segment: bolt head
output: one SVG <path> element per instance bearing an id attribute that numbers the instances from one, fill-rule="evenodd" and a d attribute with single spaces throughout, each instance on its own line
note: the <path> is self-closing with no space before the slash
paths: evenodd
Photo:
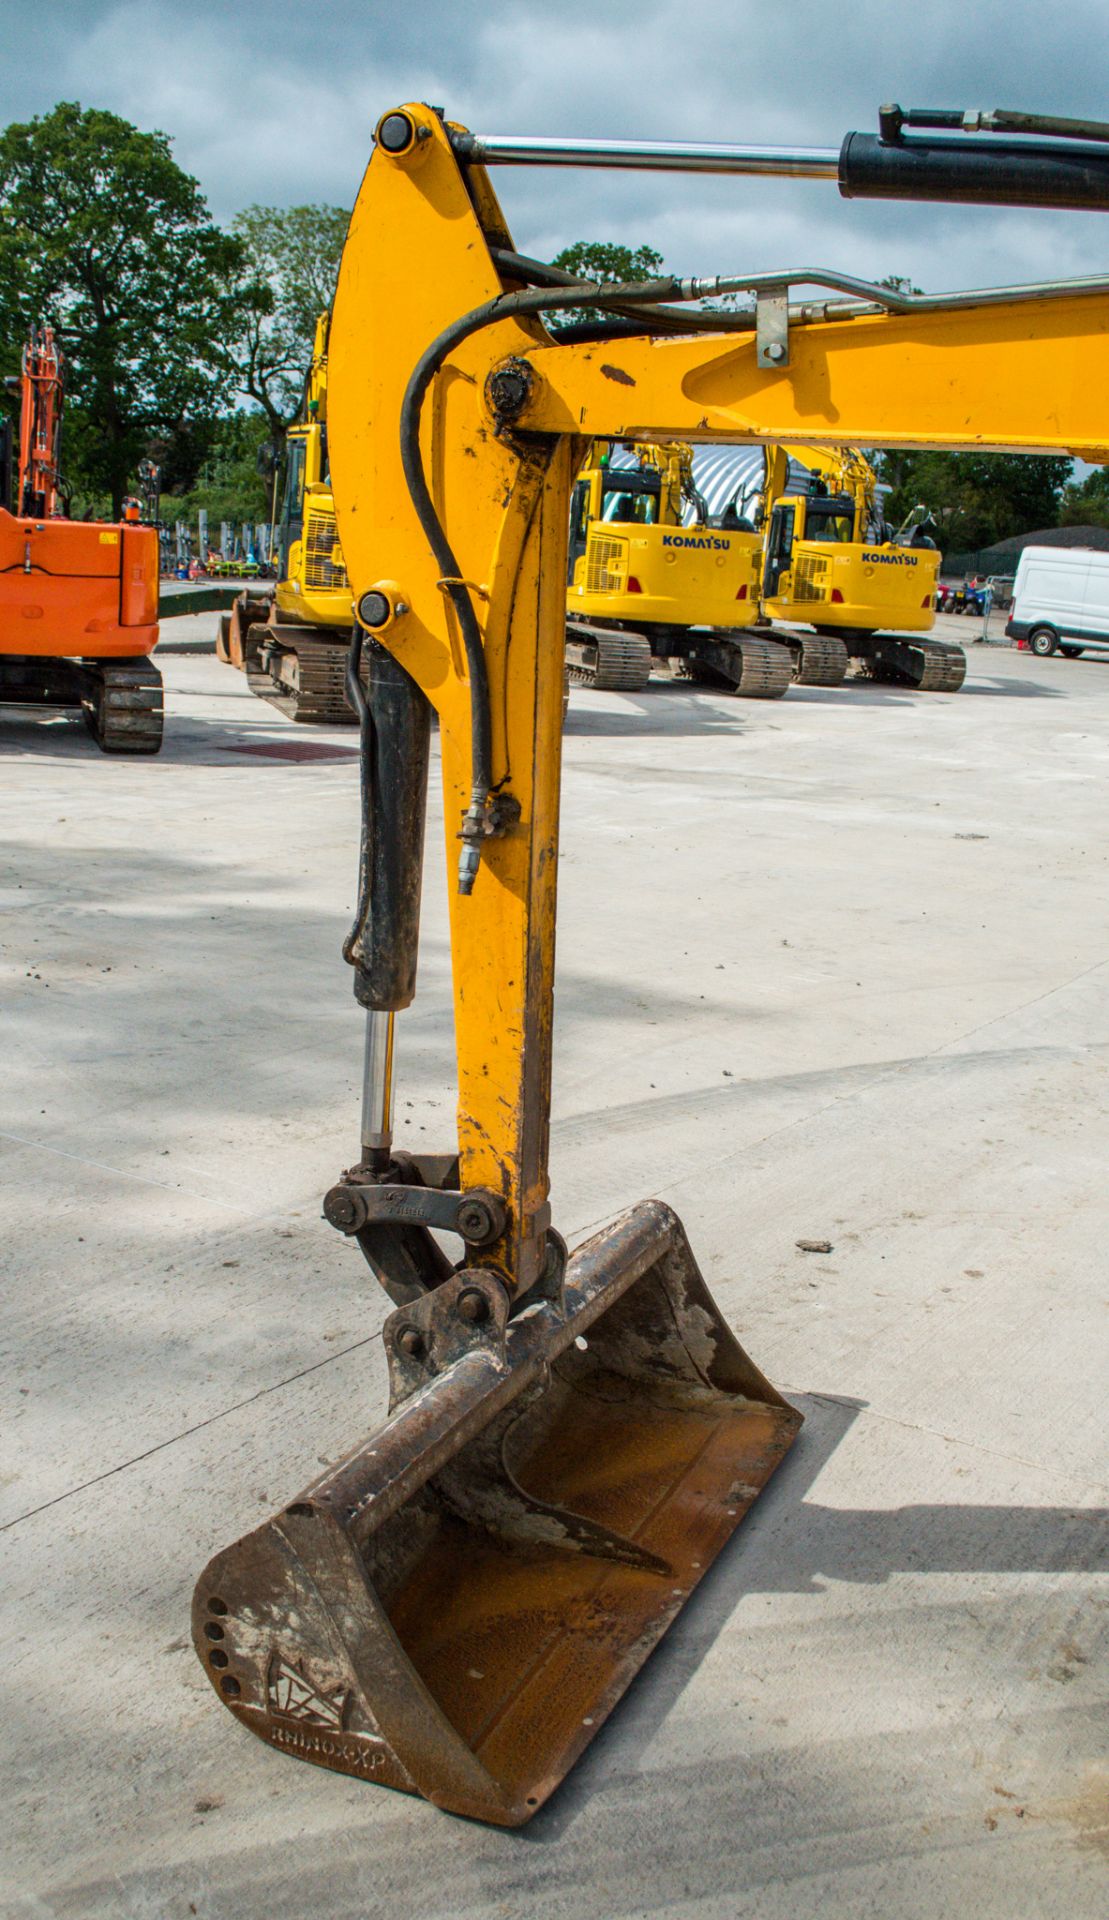
<path id="1" fill-rule="evenodd" d="M 404 1326 L 397 1333 L 395 1343 L 398 1350 L 410 1358 L 417 1359 L 422 1358 L 426 1350 L 426 1344 L 423 1336 L 417 1327 Z"/>
<path id="2" fill-rule="evenodd" d="M 348 1188 L 336 1187 L 325 1196 L 324 1205 L 324 1214 L 330 1224 L 344 1231 L 354 1227 L 358 1217 L 358 1207 L 355 1195 Z"/>
<path id="3" fill-rule="evenodd" d="M 413 140 L 415 131 L 413 123 L 407 114 L 397 111 L 386 115 L 380 123 L 377 132 L 378 142 L 387 153 L 398 154 L 404 152 Z"/>
<path id="4" fill-rule="evenodd" d="M 480 1288 L 471 1286 L 461 1289 L 456 1303 L 459 1316 L 472 1325 L 480 1325 L 489 1318 L 490 1308 L 486 1295 Z"/>
<path id="5" fill-rule="evenodd" d="M 526 404 L 531 392 L 534 379 L 533 370 L 527 361 L 517 357 L 493 370 L 488 377 L 486 389 L 487 397 L 495 413 L 506 418 L 514 418 Z"/>
<path id="6" fill-rule="evenodd" d="M 468 1201 L 459 1208 L 457 1217 L 459 1230 L 467 1240 L 481 1242 L 492 1237 L 494 1225 L 490 1211 L 482 1201 Z"/>
<path id="7" fill-rule="evenodd" d="M 358 614 L 363 627 L 375 630 L 383 628 L 388 625 L 392 612 L 392 608 L 387 595 L 375 589 L 363 594 L 358 603 Z"/>
<path id="8" fill-rule="evenodd" d="M 766 348 L 766 357 L 773 362 L 777 362 L 782 360 L 784 356 L 784 348 L 781 343 L 777 341 L 772 341 Z"/>

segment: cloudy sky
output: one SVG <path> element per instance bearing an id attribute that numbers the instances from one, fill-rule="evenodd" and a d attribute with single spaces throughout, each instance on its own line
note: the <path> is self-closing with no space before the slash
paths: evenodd
<path id="1" fill-rule="evenodd" d="M 178 161 L 198 177 L 220 219 L 251 202 L 285 205 L 321 199 L 349 207 L 367 158 L 372 128 L 383 109 L 412 98 L 442 106 L 474 130 L 837 146 L 845 131 L 874 128 L 878 104 L 1037 108 L 1065 115 L 1109 116 L 1104 84 L 1109 46 L 1109 0 L 713 0 L 336 0 L 172 0 L 0 0 L 6 53 L 0 84 L 2 123 L 44 112 L 59 98 L 105 107 L 172 136 Z M 688 176 L 500 170 L 496 184 L 519 247 L 545 258 L 576 238 L 653 243 L 673 271 L 707 273 L 822 264 L 868 276 L 907 273 L 928 290 L 1093 271 L 1109 254 L 1102 215 L 845 204 L 829 184 Z"/>

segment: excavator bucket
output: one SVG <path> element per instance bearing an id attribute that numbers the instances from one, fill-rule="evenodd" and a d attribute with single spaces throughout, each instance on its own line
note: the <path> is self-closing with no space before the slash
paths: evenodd
<path id="1" fill-rule="evenodd" d="M 289 1756 L 423 1796 L 442 1808 L 505 1827 L 523 1824 L 545 1802 L 603 1722 L 786 1453 L 802 1421 L 748 1360 L 716 1310 L 673 1211 L 646 1201 L 586 1243 L 531 1303 L 509 1320 L 505 1290 L 491 1273 L 470 1267 L 391 1315 L 383 1330 L 391 1376 L 390 1414 L 382 1428 L 270 1520 L 211 1561 L 195 1591 L 195 1645 L 218 1695 L 245 1726 Z"/>

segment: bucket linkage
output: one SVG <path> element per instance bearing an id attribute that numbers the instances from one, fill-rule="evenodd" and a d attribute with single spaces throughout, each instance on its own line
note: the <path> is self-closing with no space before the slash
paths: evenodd
<path id="1" fill-rule="evenodd" d="M 193 1636 L 217 1692 L 246 1727 L 284 1752 L 357 1777 L 406 1790 L 456 1812 L 508 1827 L 526 1822 L 568 1771 L 737 1526 L 791 1444 L 801 1421 L 746 1357 L 714 1307 L 677 1218 L 663 1203 L 645 1202 L 580 1248 L 563 1269 L 556 1241 L 541 1295 L 509 1320 L 505 1288 L 487 1271 L 466 1268 L 392 1313 L 383 1331 L 392 1387 L 386 1425 L 270 1520 L 210 1563 L 196 1590 Z"/>

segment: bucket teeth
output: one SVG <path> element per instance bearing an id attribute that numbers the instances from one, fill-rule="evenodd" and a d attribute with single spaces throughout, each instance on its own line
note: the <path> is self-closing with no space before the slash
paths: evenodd
<path id="1" fill-rule="evenodd" d="M 652 1201 L 626 1215 L 569 1259 L 563 1287 L 509 1320 L 505 1290 L 488 1271 L 464 1271 L 386 1323 L 393 1393 L 385 1426 L 279 1514 L 212 1561 L 196 1589 L 193 1639 L 215 1689 L 244 1725 L 287 1754 L 424 1796 L 443 1807 L 502 1825 L 521 1825 L 549 1795 L 602 1722 L 792 1443 L 801 1418 L 764 1380 L 720 1318 L 673 1212 Z"/>

